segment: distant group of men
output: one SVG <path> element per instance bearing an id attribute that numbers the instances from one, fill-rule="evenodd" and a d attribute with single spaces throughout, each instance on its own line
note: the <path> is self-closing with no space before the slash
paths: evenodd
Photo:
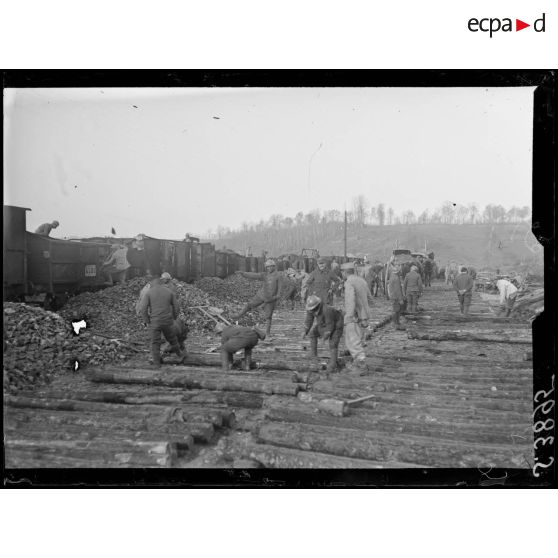
<path id="1" fill-rule="evenodd" d="M 367 372 L 364 348 L 371 315 L 370 304 L 373 299 L 369 284 L 351 262 L 333 265 L 328 270 L 326 259 L 319 258 L 316 269 L 309 274 L 289 269 L 284 274 L 278 273 L 275 261 L 269 258 L 265 263 L 265 271 L 259 273 L 238 271 L 244 277 L 262 282 L 261 288 L 232 319 L 238 320 L 254 309 L 262 307 L 265 320 L 265 332 L 256 327 L 217 324 L 215 331 L 221 338 L 221 363 L 223 370 L 228 371 L 232 366 L 234 352 L 244 349 L 244 368 L 249 369 L 251 365 L 252 350 L 260 341 L 270 337 L 273 314 L 280 300 L 286 300 L 292 310 L 299 291 L 306 313 L 302 336 L 310 340 L 310 358 L 317 358 L 318 339 L 328 342 L 329 352 L 328 373 L 338 370 L 338 354 L 340 342 L 344 335 L 345 346 L 353 360 L 347 371 L 360 375 Z M 166 352 L 175 353 L 181 362 L 187 355 L 184 343 L 187 333 L 186 325 L 179 317 L 179 308 L 169 273 L 165 273 L 159 278 L 154 278 L 143 288 L 136 310 L 150 330 L 153 366 L 161 366 L 161 335 L 167 340 Z M 407 273 L 403 273 L 403 265 L 393 262 L 390 267 L 387 289 L 392 305 L 392 320 L 396 330 L 404 329 L 400 323 L 401 313 L 418 313 L 418 303 L 425 287 L 419 267 L 413 263 Z M 468 315 L 474 287 L 474 277 L 466 267 L 462 267 L 452 283 L 458 297 L 461 314 Z M 508 280 L 499 280 L 498 284 L 503 312 L 509 316 L 518 289 Z M 334 294 L 341 285 L 344 296 L 344 312 L 333 306 Z"/>
<path id="2" fill-rule="evenodd" d="M 354 263 L 337 264 L 330 271 L 326 267 L 327 261 L 321 257 L 317 263 L 317 268 L 309 274 L 290 271 L 286 273 L 287 280 L 295 281 L 294 273 L 301 281 L 301 300 L 306 310 L 303 338 L 310 337 L 310 357 L 317 357 L 318 338 L 322 338 L 329 343 L 330 355 L 328 371 L 336 371 L 338 364 L 338 350 L 341 337 L 345 335 L 345 344 L 353 359 L 353 368 L 356 373 L 363 373 L 366 369 L 364 346 L 365 340 L 365 331 L 368 326 L 371 315 L 369 303 L 372 297 L 366 281 L 355 273 Z M 224 329 L 227 334 L 227 339 L 222 348 L 223 367 L 227 367 L 230 363 L 231 350 L 240 350 L 246 337 L 245 362 L 250 360 L 250 352 L 260 339 L 270 335 L 273 313 L 279 300 L 283 298 L 294 305 L 294 298 L 297 288 L 295 284 L 288 285 L 281 296 L 282 277 L 277 270 L 275 261 L 270 259 L 265 262 L 265 272 L 261 273 L 239 271 L 237 273 L 247 278 L 262 281 L 262 287 L 252 299 L 231 319 L 238 320 L 251 310 L 262 306 L 266 323 L 266 332 L 255 331 L 255 336 L 247 331 L 237 332 L 233 343 L 228 335 L 234 334 L 236 330 Z M 344 313 L 332 306 L 334 292 L 341 282 L 344 286 L 345 308 Z"/>

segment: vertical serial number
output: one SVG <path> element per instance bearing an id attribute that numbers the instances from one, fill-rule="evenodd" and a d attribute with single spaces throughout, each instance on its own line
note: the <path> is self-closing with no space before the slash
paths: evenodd
<path id="1" fill-rule="evenodd" d="M 551 376 L 551 389 L 547 391 L 545 390 L 540 390 L 535 394 L 534 399 L 536 406 L 533 413 L 533 417 L 534 421 L 533 430 L 537 436 L 534 442 L 534 447 L 535 451 L 543 447 L 549 451 L 554 442 L 554 436 L 550 436 L 548 432 L 554 432 L 555 424 L 554 419 L 546 416 L 553 411 L 555 404 L 554 395 L 554 387 L 555 375 Z M 546 469 L 552 466 L 554 462 L 554 457 L 550 455 L 550 459 L 547 463 L 539 462 L 537 457 L 534 458 L 536 462 L 533 467 L 533 473 L 534 477 L 540 477 L 539 469 Z"/>

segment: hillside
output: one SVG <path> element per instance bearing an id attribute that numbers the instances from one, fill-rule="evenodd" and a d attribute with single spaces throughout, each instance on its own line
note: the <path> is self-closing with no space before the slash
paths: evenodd
<path id="1" fill-rule="evenodd" d="M 357 255 L 368 254 L 371 259 L 385 260 L 397 243 L 400 248 L 423 251 L 426 243 L 428 251 L 434 251 L 437 261 L 442 265 L 451 259 L 477 267 L 503 270 L 529 267 L 533 271 L 541 272 L 543 265 L 543 251 L 526 223 L 506 224 L 424 224 L 383 226 L 371 225 L 349 227 L 347 238 L 347 252 Z M 264 249 L 274 256 L 287 253 L 299 253 L 304 248 L 317 248 L 322 255 L 342 255 L 344 250 L 343 244 L 343 226 L 337 223 L 329 223 L 323 227 L 300 226 L 296 227 L 263 230 L 258 232 L 239 233 L 213 241 L 218 249 L 225 247 L 243 253 L 250 246 L 254 255 L 260 255 Z"/>

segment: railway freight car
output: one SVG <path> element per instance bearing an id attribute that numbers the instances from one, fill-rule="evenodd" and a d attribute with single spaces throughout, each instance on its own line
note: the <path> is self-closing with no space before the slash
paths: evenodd
<path id="1" fill-rule="evenodd" d="M 88 243 L 72 240 L 62 240 L 36 234 L 26 231 L 26 212 L 30 209 L 12 206 L 3 206 L 4 224 L 3 288 L 5 299 L 33 300 L 38 298 L 62 299 L 68 294 L 102 287 L 105 283 L 101 273 L 102 263 L 110 252 L 111 247 L 109 243 L 94 242 Z"/>

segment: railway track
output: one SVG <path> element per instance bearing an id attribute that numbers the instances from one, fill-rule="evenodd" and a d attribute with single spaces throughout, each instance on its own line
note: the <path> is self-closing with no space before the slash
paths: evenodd
<path id="1" fill-rule="evenodd" d="M 523 359 L 531 344 L 475 340 L 476 331 L 509 338 L 530 339 L 530 323 L 495 318 L 487 302 L 475 293 L 469 318 L 460 317 L 456 293 L 441 283 L 432 285 L 420 300 L 421 313 L 402 319 L 407 331 L 396 331 L 389 322 L 390 303 L 382 298 L 374 299 L 374 322 L 366 349 L 370 372 L 364 376 L 350 376 L 343 372 L 327 377 L 323 370 L 328 354 L 320 342 L 318 360 L 310 361 L 300 336 L 305 311 L 280 308 L 273 322 L 272 341 L 260 343 L 253 351 L 254 360 L 269 364 L 266 368 L 224 375 L 211 361 L 193 366 L 165 365 L 159 372 L 146 367 L 146 354 L 121 366 L 85 370 L 59 377 L 48 387 L 4 398 L 5 455 L 7 468 L 92 467 L 248 468 L 255 467 L 306 468 L 438 468 L 481 467 L 532 468 L 532 364 Z M 348 417 L 334 417 L 318 411 L 318 401 L 328 398 L 354 398 L 374 393 L 374 397 L 353 409 Z M 437 333 L 451 331 L 471 335 L 456 339 L 424 340 L 411 338 L 414 331 Z M 215 344 L 215 339 L 200 337 L 188 341 L 189 350 L 202 354 Z"/>

